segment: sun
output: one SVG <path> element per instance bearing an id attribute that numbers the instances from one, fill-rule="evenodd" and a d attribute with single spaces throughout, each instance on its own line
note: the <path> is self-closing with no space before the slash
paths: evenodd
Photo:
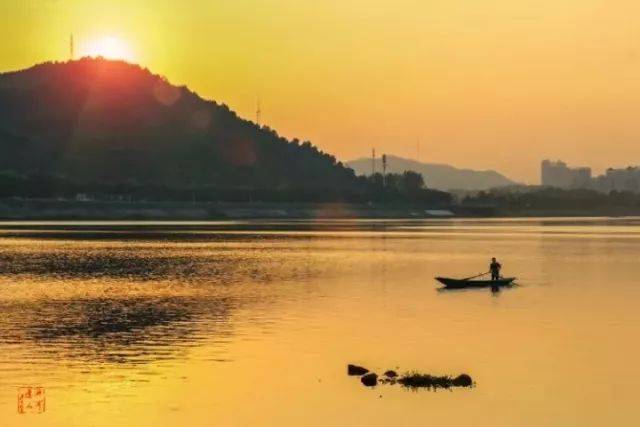
<path id="1" fill-rule="evenodd" d="M 125 60 L 131 62 L 135 59 L 134 56 L 133 51 L 129 45 L 119 38 L 112 36 L 105 36 L 88 42 L 81 50 L 82 56 L 99 57 L 110 59 L 116 59 Z"/>

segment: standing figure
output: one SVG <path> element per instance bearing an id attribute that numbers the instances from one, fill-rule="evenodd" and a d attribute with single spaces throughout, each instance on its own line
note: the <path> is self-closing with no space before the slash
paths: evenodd
<path id="1" fill-rule="evenodd" d="M 501 267 L 502 267 L 500 263 L 498 263 L 495 257 L 493 257 L 490 264 L 489 268 L 491 273 L 491 278 L 492 280 L 496 280 L 500 279 L 500 273 Z"/>

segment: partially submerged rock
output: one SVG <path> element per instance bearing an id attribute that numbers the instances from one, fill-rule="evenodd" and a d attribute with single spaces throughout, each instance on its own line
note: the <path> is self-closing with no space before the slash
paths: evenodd
<path id="1" fill-rule="evenodd" d="M 471 377 L 466 374 L 462 374 L 457 377 L 453 379 L 453 384 L 454 386 L 463 387 L 470 387 L 473 385 L 473 381 Z"/>
<path id="2" fill-rule="evenodd" d="M 363 367 L 357 365 L 349 364 L 348 365 L 348 375 L 353 376 L 360 376 L 369 373 L 369 370 Z"/>
<path id="3" fill-rule="evenodd" d="M 365 386 L 372 387 L 378 384 L 378 378 L 377 374 L 373 373 L 369 373 L 361 377 L 361 381 Z"/>
<path id="4" fill-rule="evenodd" d="M 396 371 L 392 370 L 387 370 L 384 374 L 385 377 L 390 378 L 396 378 L 398 375 Z"/>

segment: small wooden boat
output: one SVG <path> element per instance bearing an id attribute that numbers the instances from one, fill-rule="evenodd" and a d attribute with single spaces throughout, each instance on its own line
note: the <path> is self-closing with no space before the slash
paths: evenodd
<path id="1" fill-rule="evenodd" d="M 455 289 L 473 287 L 477 288 L 486 287 L 492 287 L 509 286 L 513 284 L 515 277 L 509 278 L 501 278 L 497 280 L 459 279 L 441 277 L 434 278 L 441 283 L 447 288 L 457 288 Z"/>

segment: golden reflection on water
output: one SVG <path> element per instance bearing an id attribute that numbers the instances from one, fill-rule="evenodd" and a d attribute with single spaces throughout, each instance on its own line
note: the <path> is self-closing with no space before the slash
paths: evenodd
<path id="1" fill-rule="evenodd" d="M 425 424 L 495 426 L 637 425 L 635 389 L 640 377 L 640 348 L 635 342 L 639 330 L 640 221 L 636 219 L 550 219 L 538 220 L 250 222 L 175 223 L 0 223 L 0 421 L 6 426 L 165 426 L 354 425 Z M 391 385 L 367 389 L 346 374 L 346 363 L 359 363 L 380 372 L 390 368 L 441 374 L 469 373 L 477 383 L 476 388 L 441 392 L 411 392 Z M 518 276 L 521 286 L 494 294 L 486 290 L 437 292 L 434 275 L 466 276 L 481 272 L 493 254 L 503 262 L 506 273 Z M 47 410 L 41 415 L 16 413 L 16 388 L 27 383 L 46 388 Z"/>

